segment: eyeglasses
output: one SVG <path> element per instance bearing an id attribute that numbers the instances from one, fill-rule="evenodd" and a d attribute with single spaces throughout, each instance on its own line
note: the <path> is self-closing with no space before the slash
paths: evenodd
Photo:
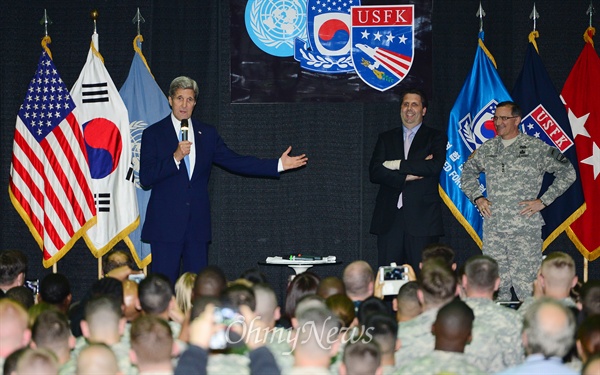
<path id="1" fill-rule="evenodd" d="M 497 120 L 502 120 L 503 122 L 509 119 L 517 118 L 519 116 L 493 116 L 492 118 L 494 122 L 499 121 Z"/>

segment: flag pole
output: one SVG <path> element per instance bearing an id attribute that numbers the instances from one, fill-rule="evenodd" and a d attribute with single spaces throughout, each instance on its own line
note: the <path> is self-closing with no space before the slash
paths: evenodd
<path id="1" fill-rule="evenodd" d="M 476 14 L 476 17 L 479 17 L 480 21 L 480 28 L 479 32 L 482 32 L 483 30 L 483 19 L 486 15 L 485 11 L 483 10 L 481 2 L 479 4 L 479 8 Z"/>
<path id="2" fill-rule="evenodd" d="M 583 268 L 584 266 L 583 275 L 583 281 L 584 283 L 588 281 L 589 264 L 589 260 L 584 256 L 583 257 Z M 593 4 L 593 0 L 590 0 L 590 4 L 586 12 L 587 15 L 589 15 L 589 28 L 594 27 L 592 26 L 593 14 L 595 11 Z"/>
<path id="3" fill-rule="evenodd" d="M 44 9 L 44 14 L 42 19 L 40 20 L 40 24 L 44 26 L 44 29 L 45 37 L 49 37 L 48 32 L 48 26 L 52 24 L 52 22 L 48 16 L 47 13 L 47 9 Z M 57 265 L 58 261 L 52 265 L 52 273 L 56 274 L 58 272 L 57 267 Z"/>

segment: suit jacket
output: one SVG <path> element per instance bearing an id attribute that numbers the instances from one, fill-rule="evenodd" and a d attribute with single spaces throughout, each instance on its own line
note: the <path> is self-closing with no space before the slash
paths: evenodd
<path id="1" fill-rule="evenodd" d="M 405 232 L 415 236 L 443 236 L 443 228 L 441 208 L 442 201 L 438 192 L 439 177 L 445 161 L 447 138 L 444 132 L 422 125 L 414 136 L 407 160 L 404 156 L 403 128 L 399 127 L 380 134 L 370 162 L 370 181 L 380 185 L 370 229 L 371 233 L 379 235 L 387 233 L 390 229 L 397 210 L 397 205 L 400 193 L 403 193 L 403 210 L 405 218 Z M 382 166 L 385 160 L 402 160 L 399 170 L 393 171 Z M 407 182 L 405 177 L 410 174 L 424 177 L 421 179 Z M 424 160 L 430 153 L 434 158 L 430 160 Z"/>
<path id="2" fill-rule="evenodd" d="M 244 175 L 279 177 L 278 168 L 278 159 L 261 159 L 251 156 L 242 156 L 229 149 L 217 132 L 215 128 L 196 120 L 192 120 L 192 128 L 195 133 L 193 146 L 196 151 L 194 172 L 190 180 L 184 161 L 177 168 L 173 155 L 179 142 L 170 114 L 166 118 L 147 128 L 142 135 L 139 176 L 141 184 L 146 188 L 152 189 L 142 233 L 142 240 L 152 243 L 153 241 L 176 242 L 183 240 L 187 227 L 191 228 L 199 241 L 207 242 L 211 240 L 211 228 L 208 183 L 213 162 L 231 172 Z"/>

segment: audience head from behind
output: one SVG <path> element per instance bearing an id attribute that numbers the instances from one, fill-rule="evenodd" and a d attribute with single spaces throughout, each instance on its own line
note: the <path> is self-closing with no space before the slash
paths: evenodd
<path id="1" fill-rule="evenodd" d="M 31 347 L 36 348 L 44 348 L 50 350 L 57 358 L 60 365 L 65 364 L 70 358 L 70 352 L 75 346 L 75 338 L 71 333 L 68 318 L 63 312 L 57 310 L 51 309 L 42 312 L 38 315 L 32 328 L 32 340 Z"/>
<path id="2" fill-rule="evenodd" d="M 381 356 L 381 362 L 382 366 L 391 367 L 395 367 L 395 352 L 401 349 L 401 343 L 398 337 L 398 321 L 388 314 L 378 313 L 369 315 L 364 326 L 365 331 L 364 333 L 365 337 L 371 337 L 374 342 L 378 345 Z"/>
<path id="3" fill-rule="evenodd" d="M 422 271 L 419 277 L 419 289 L 417 295 L 424 311 L 434 308 L 440 307 L 452 300 L 457 294 L 457 281 L 454 273 L 445 263 L 435 259 L 431 259 L 423 263 Z"/>
<path id="4" fill-rule="evenodd" d="M 142 315 L 132 323 L 130 335 L 131 341 L 131 357 L 132 363 L 136 364 L 141 373 L 167 373 L 173 371 L 171 359 L 175 352 L 175 347 L 171 329 L 167 321 L 157 316 L 149 315 Z"/>
<path id="5" fill-rule="evenodd" d="M 339 371 L 340 375 L 360 375 L 367 374 L 380 375 L 383 373 L 383 369 L 381 365 L 382 358 L 379 346 L 372 341 L 364 340 L 359 340 L 349 343 L 344 347 L 343 358 Z"/>
<path id="6" fill-rule="evenodd" d="M 124 332 L 126 322 L 123 317 L 121 303 L 111 296 L 107 295 L 101 295 L 92 298 L 86 302 L 84 313 L 84 319 L 80 323 L 83 336 L 90 342 L 100 342 L 108 345 L 112 345 L 120 341 L 120 339 Z"/>
<path id="7" fill-rule="evenodd" d="M 393 308 L 396 313 L 396 321 L 401 322 L 408 321 L 421 314 L 422 308 L 417 293 L 420 284 L 416 281 L 408 281 L 400 287 L 397 296 L 393 301 Z"/>
<path id="8" fill-rule="evenodd" d="M 281 318 L 279 303 L 278 305 L 277 297 L 272 287 L 266 283 L 256 283 L 251 287 L 254 293 L 256 304 L 254 312 L 256 316 L 263 324 L 265 326 L 269 328 L 274 328 L 276 323 Z"/>
<path id="9" fill-rule="evenodd" d="M 173 288 L 169 279 L 165 275 L 154 273 L 150 273 L 139 283 L 138 292 L 141 308 L 144 313 L 163 317 L 164 319 L 168 319 L 168 314 L 169 308 L 176 304 L 173 293 Z"/>
<path id="10" fill-rule="evenodd" d="M 472 330 L 473 322 L 475 318 L 472 309 L 464 302 L 459 299 L 455 299 L 441 307 L 432 326 L 432 333 L 435 337 L 435 349 L 450 352 L 454 352 L 463 353 L 466 345 L 470 343 L 472 338 Z"/>
<path id="11" fill-rule="evenodd" d="M 600 280 L 589 280 L 584 283 L 580 291 L 580 308 L 584 316 L 600 315 Z"/>
<path id="12" fill-rule="evenodd" d="M 251 288 L 245 285 L 239 284 L 234 284 L 229 286 L 223 290 L 221 298 L 223 305 L 232 307 L 238 309 L 242 305 L 248 306 L 250 310 L 255 311 L 256 307 L 256 300 L 254 292 Z"/>
<path id="13" fill-rule="evenodd" d="M 175 284 L 175 296 L 178 308 L 185 314 L 191 307 L 193 290 L 195 282 L 196 274 L 191 272 L 186 272 L 180 275 Z"/>
<path id="14" fill-rule="evenodd" d="M 16 286 L 23 286 L 25 282 L 28 265 L 28 260 L 25 254 L 19 250 L 5 250 L 0 252 L 0 289 L 5 292 Z"/>
<path id="15" fill-rule="evenodd" d="M 196 277 L 193 292 L 194 298 L 202 296 L 220 297 L 222 292 L 227 287 L 227 279 L 222 269 L 214 265 L 209 265 L 200 271 Z"/>
<path id="16" fill-rule="evenodd" d="M 4 298 L 0 300 L 0 358 L 7 358 L 13 351 L 27 346 L 30 340 L 31 332 L 28 326 L 28 315 L 26 310 L 18 303 L 10 299 Z"/>
<path id="17" fill-rule="evenodd" d="M 40 283 L 40 300 L 49 304 L 56 306 L 61 312 L 68 313 L 72 298 L 70 282 L 65 275 L 58 273 L 52 273 L 45 276 Z"/>
<path id="18" fill-rule="evenodd" d="M 288 319 L 295 317 L 295 311 L 299 300 L 304 296 L 312 294 L 316 294 L 320 280 L 318 276 L 310 272 L 305 272 L 295 276 L 295 277 L 290 283 L 287 288 L 285 303 L 285 307 L 284 316 Z"/>
<path id="19" fill-rule="evenodd" d="M 294 367 L 315 367 L 328 369 L 332 358 L 336 355 L 339 349 L 340 341 L 341 322 L 331 311 L 324 306 L 319 306 L 309 307 L 305 309 L 299 305 L 296 318 L 298 326 L 295 332 L 296 336 L 294 341 L 293 348 L 294 358 L 295 362 Z"/>
<path id="20" fill-rule="evenodd" d="M 111 348 L 105 344 L 101 343 L 92 343 L 82 349 L 77 358 L 76 370 L 78 375 L 96 375 L 100 374 L 107 375 L 114 375 L 121 374 L 118 365 L 117 357 Z"/>
<path id="21" fill-rule="evenodd" d="M 447 266 L 453 271 L 456 271 L 457 266 L 455 262 L 455 253 L 453 249 L 449 246 L 444 244 L 438 243 L 433 243 L 426 246 L 422 251 L 422 260 L 419 265 L 422 270 L 422 268 L 424 263 L 431 259 L 436 259 L 442 262 Z"/>
<path id="22" fill-rule="evenodd" d="M 240 279 L 248 280 L 251 284 L 263 284 L 268 283 L 267 277 L 257 268 L 251 268 L 246 270 L 240 275 Z"/>
<path id="23" fill-rule="evenodd" d="M 464 265 L 464 273 L 461 278 L 462 285 L 467 297 L 482 298 L 493 299 L 494 294 L 498 289 L 500 284 L 500 280 L 498 263 L 491 257 L 484 255 L 477 255 L 469 258 Z"/>
<path id="24" fill-rule="evenodd" d="M 325 299 L 333 295 L 340 294 L 346 294 L 346 290 L 343 281 L 339 278 L 334 276 L 330 276 L 322 279 L 319 284 L 316 294 L 320 296 Z"/>
<path id="25" fill-rule="evenodd" d="M 343 328 L 349 328 L 358 324 L 358 320 L 356 318 L 355 308 L 354 304 L 350 298 L 345 294 L 336 294 L 332 295 L 325 299 L 325 304 L 340 320 L 342 322 Z"/>
<path id="26" fill-rule="evenodd" d="M 113 248 L 106 254 L 104 256 L 102 260 L 102 270 L 104 275 L 107 276 L 112 271 L 118 268 L 125 266 L 132 270 L 137 269 L 133 258 L 129 249 Z"/>
<path id="27" fill-rule="evenodd" d="M 528 355 L 537 354 L 541 354 L 546 358 L 555 357 L 562 358 L 570 351 L 574 343 L 575 329 L 575 320 L 572 312 L 560 302 L 551 298 L 543 297 L 533 303 L 527 311 L 524 318 L 523 333 L 523 343 Z"/>
<path id="28" fill-rule="evenodd" d="M 358 324 L 364 326 L 369 315 L 377 313 L 388 314 L 390 313 L 388 306 L 385 301 L 379 298 L 373 296 L 366 299 L 359 305 L 357 313 Z"/>
<path id="29" fill-rule="evenodd" d="M 16 368 L 13 374 L 18 375 L 44 374 L 45 375 L 58 374 L 58 364 L 56 358 L 52 352 L 47 349 L 41 348 L 35 349 L 26 349 L 19 357 L 17 361 Z"/>
<path id="30" fill-rule="evenodd" d="M 355 261 L 346 266 L 343 272 L 343 282 L 346 290 L 346 294 L 350 297 L 352 301 L 360 302 L 373 295 L 374 287 L 375 275 L 371 266 L 366 261 L 358 260 L 360 261 Z"/>
<path id="31" fill-rule="evenodd" d="M 131 322 L 141 314 L 141 306 L 139 301 L 138 290 L 139 284 L 132 280 L 126 280 L 122 282 L 123 292 L 123 312 L 124 316 L 128 322 Z"/>
<path id="32" fill-rule="evenodd" d="M 563 252 L 554 252 L 547 255 L 542 262 L 541 268 L 537 280 L 545 296 L 560 299 L 568 298 L 572 289 L 577 283 L 578 279 L 576 274 L 575 263 L 571 256 Z"/>
<path id="33" fill-rule="evenodd" d="M 577 352 L 582 362 L 585 363 L 587 359 L 595 355 L 600 354 L 600 315 L 593 315 L 586 318 L 577 329 L 577 341 L 576 339 Z"/>
<path id="34" fill-rule="evenodd" d="M 31 289 L 25 286 L 15 286 L 7 291 L 4 297 L 9 298 L 19 303 L 27 310 L 32 307 L 35 303 L 35 297 Z"/>

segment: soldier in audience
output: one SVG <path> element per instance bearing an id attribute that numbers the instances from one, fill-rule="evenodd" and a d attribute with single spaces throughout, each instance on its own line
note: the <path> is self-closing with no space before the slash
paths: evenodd
<path id="1" fill-rule="evenodd" d="M 56 357 L 58 361 L 59 369 L 59 374 L 71 374 L 75 373 L 76 361 L 71 356 L 71 351 L 75 345 L 75 339 L 71 333 L 67 316 L 62 312 L 52 309 L 41 312 L 36 319 L 32 329 L 32 339 L 31 348 L 45 348 L 52 352 Z"/>
<path id="2" fill-rule="evenodd" d="M 375 344 L 378 346 L 381 357 L 382 374 L 387 375 L 393 373 L 396 369 L 395 352 L 399 350 L 401 346 L 401 343 L 397 336 L 398 334 L 398 322 L 391 316 L 387 314 L 377 313 L 369 316 L 366 321 L 365 326 L 365 336 L 370 336 Z"/>
<path id="3" fill-rule="evenodd" d="M 60 311 L 64 313 L 68 313 L 72 298 L 70 282 L 65 275 L 58 273 L 50 273 L 41 280 L 39 291 L 40 301 L 47 303 L 56 307 Z"/>
<path id="4" fill-rule="evenodd" d="M 349 343 L 344 350 L 343 357 L 343 361 L 340 366 L 339 373 L 341 375 L 360 375 L 367 374 L 382 375 L 382 368 L 381 364 L 382 360 L 378 345 L 371 341 L 359 340 L 358 341 Z"/>
<path id="5" fill-rule="evenodd" d="M 586 363 L 589 358 L 600 353 L 600 315 L 592 315 L 584 320 L 577 330 L 577 338 L 576 342 L 577 352 L 582 363 Z"/>
<path id="6" fill-rule="evenodd" d="M 0 252 L 0 289 L 4 292 L 16 286 L 23 286 L 25 283 L 26 274 L 28 265 L 28 259 L 22 251 L 18 250 L 5 250 Z"/>
<path id="7" fill-rule="evenodd" d="M 419 281 L 419 288 L 417 295 L 421 304 L 423 311 L 420 315 L 411 320 L 399 323 L 398 336 L 401 342 L 401 349 L 396 352 L 396 364 L 401 365 L 407 363 L 434 350 L 434 337 L 431 332 L 431 327 L 440 308 L 455 298 L 457 294 L 457 284 L 456 277 L 450 268 L 441 261 L 434 259 L 424 262 Z"/>
<path id="8" fill-rule="evenodd" d="M 14 351 L 21 348 L 26 347 L 29 343 L 31 335 L 31 331 L 28 327 L 28 315 L 26 310 L 18 303 L 4 297 L 0 302 L 0 368 L 2 367 L 6 358 Z"/>
<path id="9" fill-rule="evenodd" d="M 499 374 L 576 374 L 576 372 L 562 363 L 562 359 L 571 349 L 574 343 L 575 321 L 572 311 L 559 301 L 549 297 L 541 297 L 528 308 L 524 318 L 523 332 L 522 339 L 527 355 L 525 362 L 520 365 L 505 370 Z"/>
<path id="10" fill-rule="evenodd" d="M 396 313 L 396 320 L 399 322 L 404 322 L 412 319 L 421 314 L 422 308 L 417 295 L 417 290 L 419 289 L 419 285 L 417 281 L 409 281 L 401 286 L 396 297 L 393 301 L 393 308 Z"/>
<path id="11" fill-rule="evenodd" d="M 524 362 L 524 350 L 521 343 L 522 317 L 513 309 L 498 305 L 493 301 L 494 293 L 498 290 L 500 283 L 499 268 L 497 262 L 491 257 L 484 255 L 470 257 L 465 264 L 462 280 L 462 286 L 466 296 L 464 300 L 474 312 L 475 316 L 472 345 L 469 345 L 465 351 L 471 363 L 485 370 L 489 373 L 494 373 Z"/>
<path id="12" fill-rule="evenodd" d="M 175 299 L 172 286 L 169 279 L 164 275 L 153 273 L 149 273 L 145 279 L 140 282 L 138 292 L 141 307 L 143 314 L 153 315 L 161 318 L 168 322 L 174 338 L 178 338 L 181 330 L 181 325 L 184 320 L 184 316 L 178 308 Z"/>
<path id="13" fill-rule="evenodd" d="M 142 315 L 132 323 L 130 335 L 131 343 L 131 360 L 137 367 L 140 374 L 173 374 L 172 357 L 175 351 L 175 346 L 173 336 L 170 328 L 167 322 L 163 319 L 157 316 L 151 315 Z"/>
<path id="14" fill-rule="evenodd" d="M 444 373 L 467 374 L 482 374 L 487 373 L 481 369 L 470 364 L 464 352 L 465 348 L 470 342 L 473 322 L 475 318 L 472 310 L 462 301 L 455 299 L 439 309 L 436 319 L 431 329 L 432 332 L 435 337 L 435 350 L 419 358 L 406 363 L 400 363 L 400 367 L 396 374 L 435 374 Z"/>
<path id="15" fill-rule="evenodd" d="M 223 270 L 217 266 L 213 265 L 210 265 L 200 271 L 196 277 L 193 292 L 193 297 L 208 296 L 219 297 L 227 285 L 227 281 Z"/>
<path id="16" fill-rule="evenodd" d="M 71 372 L 79 375 L 115 375 L 119 374 L 128 375 L 125 373 L 121 373 L 118 365 L 117 358 L 111 348 L 105 344 L 99 343 L 94 343 L 83 348 L 78 357 L 76 363 L 76 372 Z"/>
<path id="17" fill-rule="evenodd" d="M 346 294 L 346 290 L 343 282 L 340 278 L 333 276 L 329 276 L 322 279 L 319 284 L 316 294 L 320 296 L 325 299 L 333 295 L 340 294 Z"/>
<path id="18" fill-rule="evenodd" d="M 29 375 L 33 374 L 48 375 L 58 375 L 58 365 L 53 353 L 46 349 L 39 348 L 37 349 L 27 349 L 21 354 L 17 362 L 16 371 L 12 374 L 19 375 Z"/>
<path id="19" fill-rule="evenodd" d="M 5 295 L 6 298 L 9 298 L 19 303 L 27 310 L 35 304 L 35 297 L 32 290 L 25 286 L 15 286 L 8 290 Z"/>

